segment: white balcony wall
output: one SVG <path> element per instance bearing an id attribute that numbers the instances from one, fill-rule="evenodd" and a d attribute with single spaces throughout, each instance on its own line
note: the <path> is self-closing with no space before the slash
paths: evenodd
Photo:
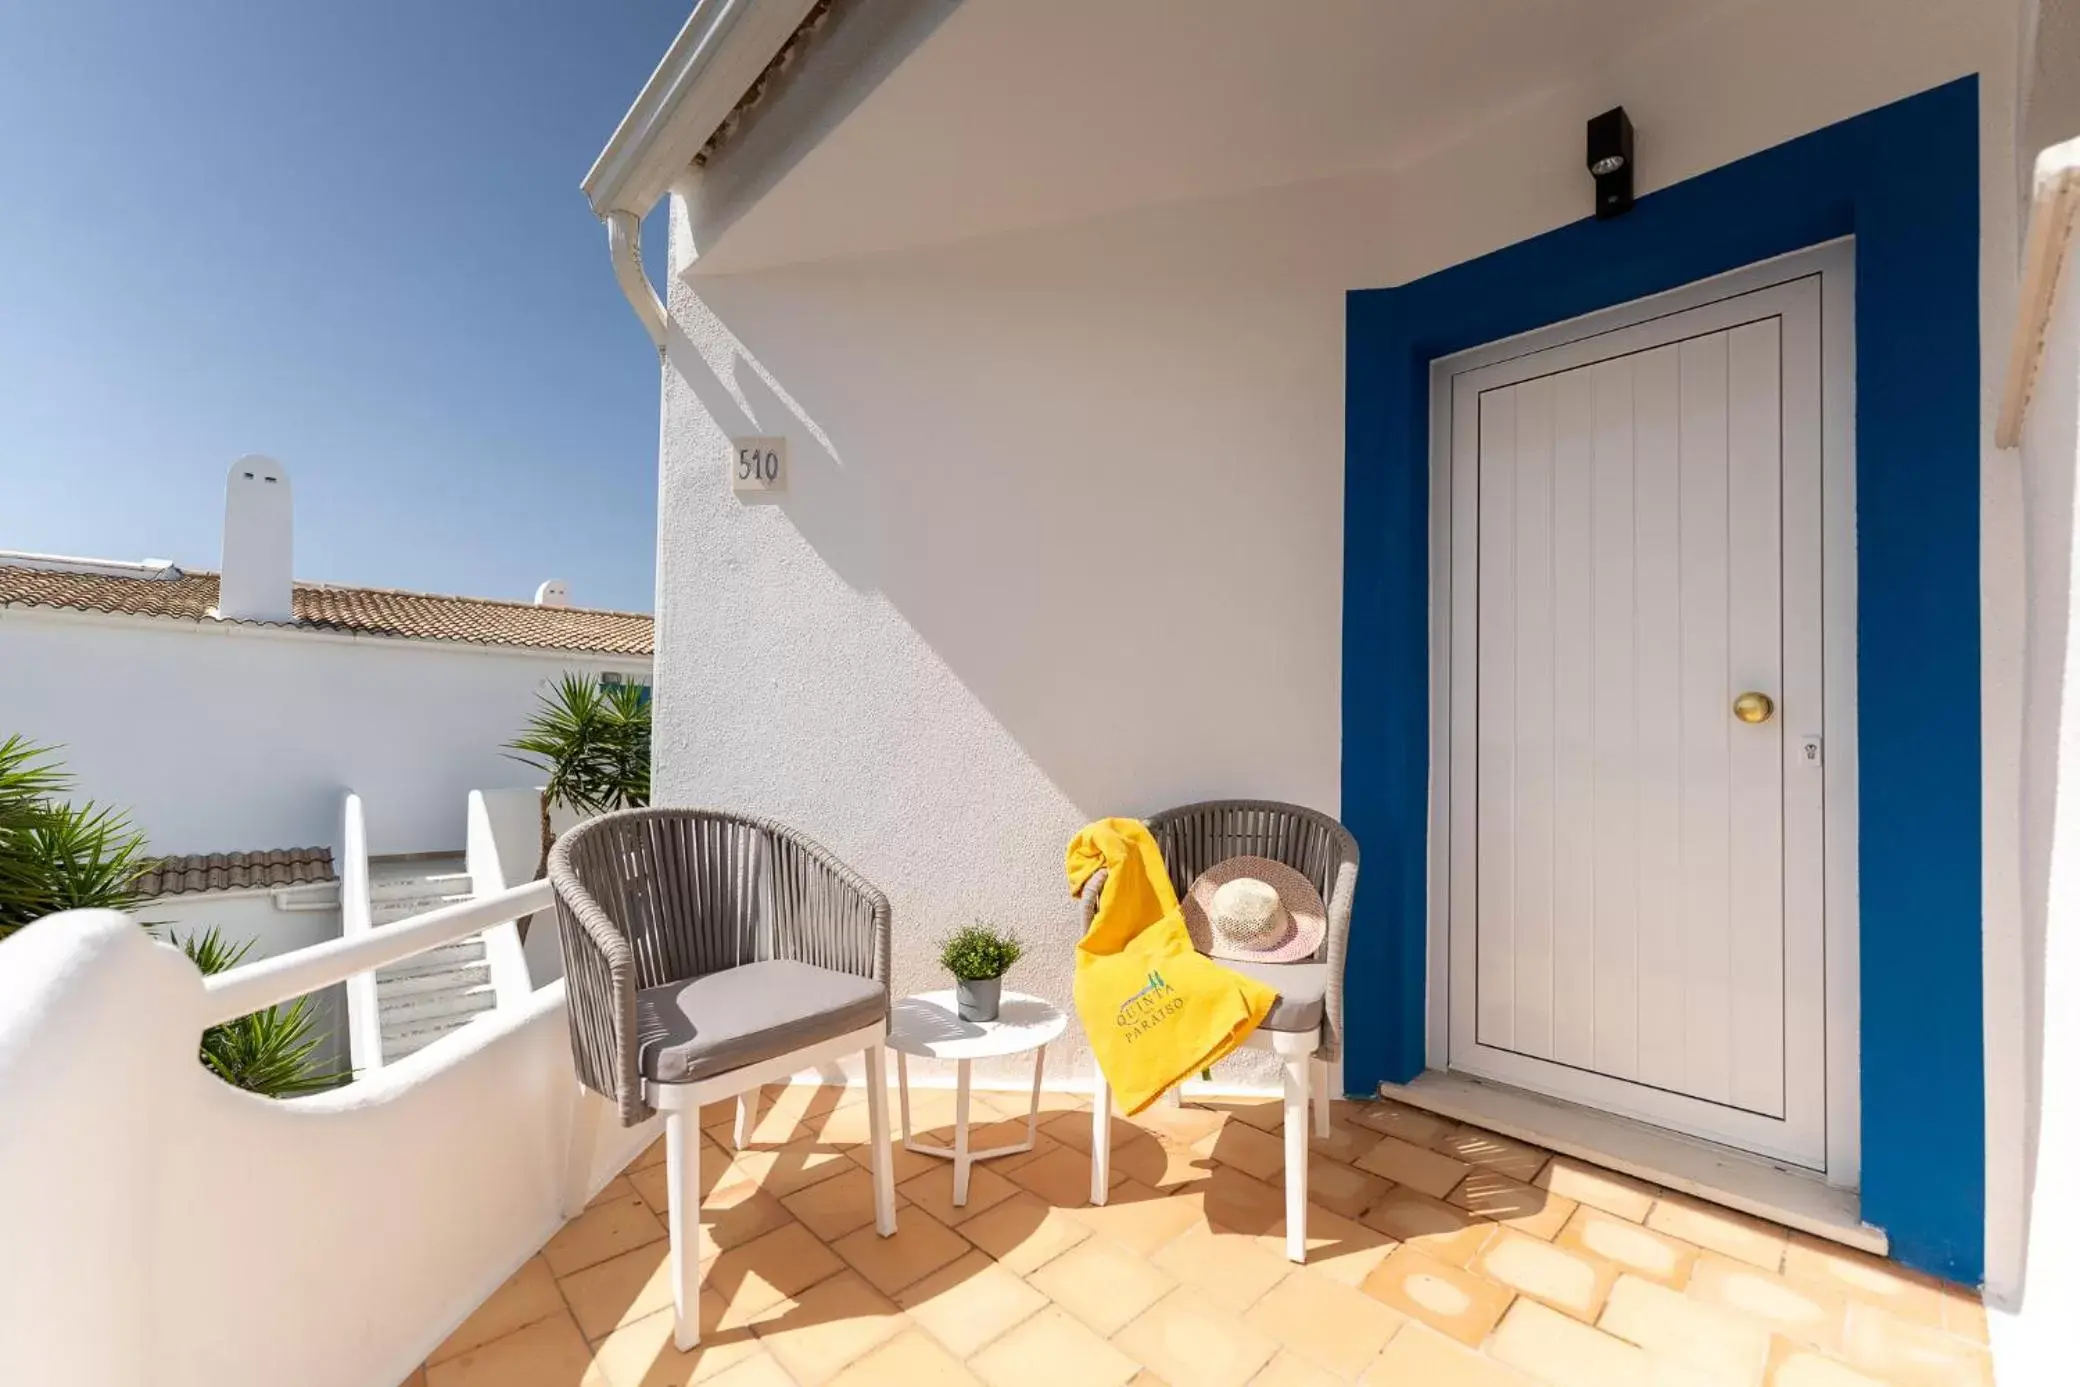
<path id="1" fill-rule="evenodd" d="M 1402 167 L 1285 187 L 1264 167 L 1236 170 L 1259 189 L 868 256 L 712 274 L 696 260 L 691 203 L 674 206 L 673 344 L 665 374 L 660 526 L 658 800 L 758 810 L 802 827 L 892 896 L 897 991 L 940 985 L 934 939 L 980 914 L 1020 930 L 1032 947 L 1010 983 L 1066 1003 L 1078 917 L 1062 878 L 1063 845 L 1082 822 L 1214 796 L 1282 797 L 1336 812 L 1341 794 L 1345 291 L 1404 282 L 1588 215 L 1582 120 L 1621 101 L 1638 123 L 1642 193 L 1970 72 L 1982 76 L 1985 334 L 1995 375 L 2013 298 L 2015 7 L 2010 3 L 1763 0 L 1730 7 L 1542 92 Z M 1003 9 L 954 16 L 889 81 L 948 84 L 947 110 L 1013 58 L 939 54 Z M 791 447 L 788 491 L 748 503 L 729 494 L 729 435 L 785 432 Z M 1989 765 L 2012 740 L 2014 619 L 1988 617 Z M 1996 480 L 1986 499 L 1989 554 L 2016 549 L 2014 497 Z M 902 178 L 928 165 L 937 137 L 921 127 L 908 147 L 867 151 Z M 850 226 L 845 179 L 831 180 L 832 203 L 805 208 L 802 232 Z M 723 266 L 760 255 L 755 210 L 715 251 Z M 1058 1077 L 1084 1078 L 1090 1066 L 1075 1029 L 1051 1057 Z M 1988 862 L 2012 862 L 2012 821 L 1988 824 Z M 1268 1079 L 1242 1055 L 1227 1078 Z M 1261 61 L 1305 63 L 1309 53 L 1271 49 Z M 1996 572 L 1988 606 L 2015 600 Z M 939 111 L 913 84 L 906 110 Z M 1109 157 L 1101 141 L 1076 150 L 1083 161 Z"/>
<path id="2" fill-rule="evenodd" d="M 48 918 L 0 945 L 0 1219 L 7 1255 L 0 1259 L 0 1382 L 215 1387 L 233 1383 L 293 1383 L 301 1387 L 385 1387 L 401 1380 L 558 1227 L 560 1182 L 574 1085 L 560 983 L 339 1092 L 279 1104 L 224 1086 L 194 1060 L 207 999 L 194 970 L 120 915 L 86 912 Z M 653 1136 L 646 1127 L 602 1141 L 592 1183 L 601 1184 Z"/>
<path id="3" fill-rule="evenodd" d="M 0 731 L 59 746 L 81 798 L 127 807 L 160 855 L 336 844 L 342 795 L 355 790 L 367 801 L 371 853 L 461 851 L 464 805 L 472 788 L 527 787 L 539 774 L 502 753 L 534 708 L 537 690 L 566 671 L 647 678 L 650 661 L 261 628 L 0 607 L 0 667 L 12 672 L 0 689 Z"/>

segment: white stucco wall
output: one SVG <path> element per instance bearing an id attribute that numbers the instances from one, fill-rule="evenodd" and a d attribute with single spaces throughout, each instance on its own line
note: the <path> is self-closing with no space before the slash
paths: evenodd
<path id="1" fill-rule="evenodd" d="M 1425 160 L 1390 170 L 873 257 L 724 276 L 675 275 L 669 305 L 680 330 L 665 375 L 660 524 L 658 797 L 771 812 L 820 837 L 892 895 L 899 990 L 937 983 L 930 940 L 977 914 L 1020 928 L 1035 947 L 1013 982 L 1066 1000 L 1077 918 L 1062 881 L 1061 848 L 1083 821 L 1211 796 L 1259 795 L 1339 807 L 1344 303 L 1347 289 L 1399 283 L 1577 219 L 1589 209 L 1580 122 L 1621 101 L 1638 124 L 1643 193 L 1964 73 L 1982 73 L 1987 186 L 1986 339 L 2004 341 L 2013 270 L 2015 5 L 1953 0 L 1903 7 L 1874 0 L 1764 0 L 1717 14 L 1498 116 Z M 742 504 L 726 490 L 728 434 L 787 432 L 791 489 L 774 502 Z M 1988 492 L 1989 549 L 2018 532 L 2012 497 Z M 1988 621 L 1989 663 L 2011 662 L 2020 638 L 2009 618 Z M 2013 817 L 1989 831 L 1989 860 L 2014 861 Z M 1987 718 L 2011 744 L 2019 700 L 2005 694 Z M 683 210 L 675 218 L 674 271 L 694 259 Z M 1088 1069 L 1074 1042 L 1056 1060 L 1064 1078 Z"/>
<path id="2" fill-rule="evenodd" d="M 538 774 L 500 751 L 532 712 L 538 688 L 566 671 L 646 673 L 648 660 L 503 650 L 432 642 L 357 638 L 249 627 L 6 608 L 0 616 L 0 730 L 57 746 L 81 797 L 128 808 L 158 854 L 337 844 L 343 795 L 356 790 L 366 801 L 372 853 L 461 851 L 469 790 L 533 785 Z"/>

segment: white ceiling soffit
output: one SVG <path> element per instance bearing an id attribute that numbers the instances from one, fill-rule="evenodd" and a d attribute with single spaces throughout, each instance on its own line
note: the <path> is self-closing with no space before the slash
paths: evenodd
<path id="1" fill-rule="evenodd" d="M 597 215 L 617 210 L 646 214 L 693 159 L 813 8 L 817 0 L 697 0 L 691 15 L 580 185 Z"/>
<path id="2" fill-rule="evenodd" d="M 963 0 L 885 78 L 749 206 L 731 207 L 727 226 L 702 228 L 700 273 L 718 273 L 936 244 L 1037 225 L 1060 224 L 1155 203 L 1183 202 L 1397 166 L 1445 146 L 1472 128 L 1594 74 L 1618 56 L 1727 7 L 1729 0 L 1192 0 Z"/>

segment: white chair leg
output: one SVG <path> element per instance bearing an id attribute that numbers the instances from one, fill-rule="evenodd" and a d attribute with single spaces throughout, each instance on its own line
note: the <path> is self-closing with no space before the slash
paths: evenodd
<path id="1" fill-rule="evenodd" d="M 1331 1136 L 1331 1097 L 1329 1089 L 1330 1067 L 1327 1061 L 1316 1059 L 1311 1062 L 1313 1085 L 1313 1119 L 1314 1135 L 1317 1139 L 1326 1140 Z"/>
<path id="2" fill-rule="evenodd" d="M 677 1109 L 666 1114 L 668 1200 L 669 1269 L 675 1312 L 675 1345 L 682 1351 L 691 1351 L 699 1342 L 699 1292 L 700 1240 L 699 1136 L 696 1109 L 691 1113 Z"/>
<path id="3" fill-rule="evenodd" d="M 738 1095 L 737 1099 L 733 1133 L 733 1148 L 741 1152 L 748 1147 L 756 1114 L 759 1091 L 754 1089 Z"/>
<path id="4" fill-rule="evenodd" d="M 871 1163 L 877 1230 L 881 1237 L 891 1237 L 896 1231 L 893 1173 L 888 1120 L 884 1047 L 876 1044 L 865 1051 L 865 1064 L 872 1154 Z"/>
<path id="5" fill-rule="evenodd" d="M 957 1061 L 956 1112 L 953 1166 L 953 1189 L 952 1202 L 955 1207 L 964 1207 L 967 1203 L 972 1165 L 970 1136 L 971 1094 L 971 1061 L 963 1059 Z"/>
<path id="6" fill-rule="evenodd" d="M 1310 1057 L 1304 1053 L 1284 1056 L 1283 1085 L 1284 1106 L 1283 1117 L 1286 1201 L 1287 1254 L 1290 1261 L 1304 1264 L 1307 1244 L 1306 1224 L 1309 1146 L 1308 1138 L 1309 1074 Z"/>
<path id="7" fill-rule="evenodd" d="M 1092 1101 L 1091 1190 L 1090 1203 L 1095 1206 L 1105 1206 L 1109 1194 L 1110 1126 L 1112 1100 L 1108 1082 L 1100 1069 Z"/>
<path id="8" fill-rule="evenodd" d="M 590 1186 L 598 1135 L 606 1109 L 605 1100 L 579 1083 L 572 1102 L 571 1123 L 566 1154 L 562 1205 L 565 1218 L 576 1218 L 584 1211 L 591 1194 Z"/>

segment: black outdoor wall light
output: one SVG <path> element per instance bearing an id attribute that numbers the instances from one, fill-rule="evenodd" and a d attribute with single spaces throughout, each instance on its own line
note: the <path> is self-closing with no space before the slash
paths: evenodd
<path id="1" fill-rule="evenodd" d="M 1587 124 L 1587 166 L 1594 179 L 1596 219 L 1610 219 L 1621 215 L 1633 207 L 1634 130 L 1624 109 L 1621 105 L 1593 118 Z"/>

